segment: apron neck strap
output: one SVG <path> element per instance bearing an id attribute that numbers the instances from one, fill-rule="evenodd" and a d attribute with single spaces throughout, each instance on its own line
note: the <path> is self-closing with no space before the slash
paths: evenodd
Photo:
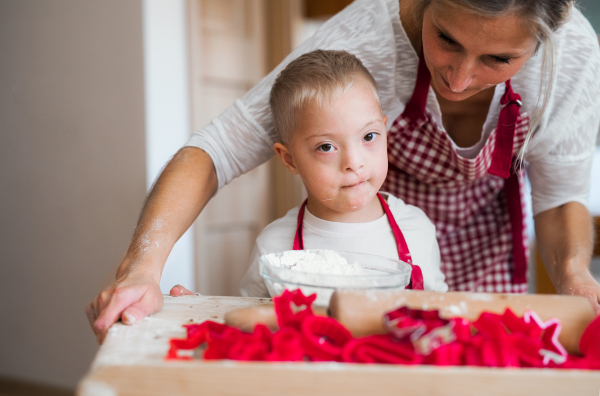
<path id="1" fill-rule="evenodd" d="M 293 245 L 293 250 L 304 250 L 303 237 L 303 220 L 304 214 L 307 204 L 308 199 L 306 199 L 301 206 L 298 214 L 296 231 L 294 240 Z"/>
<path id="2" fill-rule="evenodd" d="M 494 146 L 491 163 L 488 173 L 507 179 L 510 175 L 513 158 L 514 140 L 516 125 L 521 105 L 521 96 L 513 91 L 510 80 L 505 81 L 505 92 L 500 101 L 502 108 L 499 115 Z"/>
<path id="3" fill-rule="evenodd" d="M 397 248 L 398 256 L 400 260 L 412 265 L 412 258 L 407 245 L 404 237 L 386 201 L 379 192 L 377 196 L 383 208 L 391 227 L 396 242 Z"/>
<path id="4" fill-rule="evenodd" d="M 517 121 L 522 103 L 520 95 L 513 91 L 510 79 L 505 84 L 505 92 L 499 103 L 503 106 L 500 112 L 496 133 L 496 139 L 488 173 L 505 179 L 505 185 L 504 190 L 507 203 L 507 210 L 510 218 L 513 249 L 512 248 L 514 265 L 512 277 L 514 284 L 522 284 L 527 282 L 527 255 L 524 240 L 523 206 L 518 177 L 515 168 L 517 163 L 513 160 L 514 140 Z"/>
<path id="5" fill-rule="evenodd" d="M 404 117 L 409 117 L 409 119 L 414 120 L 421 118 L 425 113 L 430 84 L 431 76 L 424 60 L 423 52 L 421 48 L 419 59 L 416 83 L 413 93 L 410 100 L 407 104 L 403 113 Z"/>
<path id="6" fill-rule="evenodd" d="M 407 287 L 407 289 L 420 290 L 424 290 L 424 282 L 421 268 L 419 266 L 412 263 L 412 258 L 408 247 L 404 237 L 386 201 L 379 192 L 377 196 L 385 212 L 393 232 L 396 242 L 399 259 L 405 262 L 411 266 L 411 279 L 410 283 Z"/>

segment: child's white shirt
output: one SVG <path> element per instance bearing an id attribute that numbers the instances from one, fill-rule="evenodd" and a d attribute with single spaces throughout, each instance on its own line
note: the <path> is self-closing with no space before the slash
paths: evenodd
<path id="1" fill-rule="evenodd" d="M 398 259 L 397 245 L 390 224 L 385 214 L 377 220 L 363 223 L 346 223 L 326 221 L 317 217 L 305 210 L 303 225 L 303 239 L 305 249 L 327 249 L 339 251 L 365 253 Z M 420 267 L 423 274 L 425 290 L 444 292 L 449 290 L 440 267 L 440 255 L 434 225 L 420 208 L 407 204 L 390 194 L 382 192 L 397 223 L 406 241 L 414 264 Z M 269 224 L 258 237 L 250 259 L 249 268 L 242 281 L 240 288 L 241 295 L 248 297 L 268 297 L 269 293 L 259 272 L 259 256 L 292 249 L 300 206 L 292 209 L 283 217 Z"/>

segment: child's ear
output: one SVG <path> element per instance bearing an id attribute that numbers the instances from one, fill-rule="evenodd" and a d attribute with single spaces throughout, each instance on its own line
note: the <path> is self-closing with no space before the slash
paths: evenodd
<path id="1" fill-rule="evenodd" d="M 292 155 L 291 154 L 286 146 L 278 142 L 279 143 L 275 143 L 273 147 L 278 156 L 282 159 L 283 164 L 295 175 L 299 174 L 298 170 L 294 164 Z"/>
<path id="2" fill-rule="evenodd" d="M 387 120 L 388 120 L 387 116 L 384 116 L 383 119 L 383 124 L 385 132 L 386 140 L 387 138 L 388 133 L 387 126 Z"/>

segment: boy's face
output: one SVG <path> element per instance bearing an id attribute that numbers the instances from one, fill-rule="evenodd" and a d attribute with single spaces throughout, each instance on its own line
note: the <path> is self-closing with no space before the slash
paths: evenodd
<path id="1" fill-rule="evenodd" d="M 345 94 L 333 101 L 331 106 L 319 107 L 312 102 L 299 114 L 297 125 L 287 146 L 277 143 L 274 148 L 290 171 L 301 176 L 308 190 L 309 207 L 312 213 L 322 218 L 339 218 L 339 214 L 358 211 L 371 204 L 375 195 L 385 180 L 388 164 L 386 126 L 387 118 L 382 115 L 380 108 L 367 84 L 363 81 L 357 81 L 353 88 Z"/>

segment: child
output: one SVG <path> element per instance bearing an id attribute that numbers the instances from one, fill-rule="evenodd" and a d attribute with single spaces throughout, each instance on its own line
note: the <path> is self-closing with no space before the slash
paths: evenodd
<path id="1" fill-rule="evenodd" d="M 356 57 L 344 51 L 317 50 L 301 56 L 289 64 L 278 76 L 271 90 L 270 102 L 274 123 L 281 142 L 274 143 L 274 149 L 288 169 L 302 178 L 308 193 L 307 203 L 291 210 L 283 217 L 268 225 L 258 237 L 251 258 L 250 267 L 243 279 L 240 291 L 243 296 L 269 296 L 259 271 L 259 257 L 264 254 L 292 249 L 294 245 L 307 249 L 325 249 L 372 254 L 407 261 L 412 257 L 413 275 L 421 271 L 425 290 L 444 291 L 448 289 L 440 268 L 440 257 L 434 225 L 421 210 L 387 193 L 377 194 L 388 172 L 386 117 L 382 113 L 374 78 Z M 398 224 L 400 237 L 394 236 L 393 227 Z"/>

